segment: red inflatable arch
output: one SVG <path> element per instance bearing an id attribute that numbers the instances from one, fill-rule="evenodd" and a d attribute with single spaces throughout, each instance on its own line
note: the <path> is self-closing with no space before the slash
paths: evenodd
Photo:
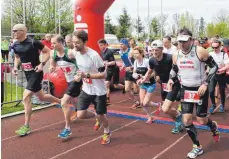
<path id="1" fill-rule="evenodd" d="M 76 0 L 75 3 L 74 23 L 74 31 L 84 29 L 87 33 L 88 31 L 89 39 L 88 43 L 87 45 L 98 52 L 100 52 L 97 42 L 99 39 L 104 38 L 104 14 L 114 1 L 115 0 Z"/>

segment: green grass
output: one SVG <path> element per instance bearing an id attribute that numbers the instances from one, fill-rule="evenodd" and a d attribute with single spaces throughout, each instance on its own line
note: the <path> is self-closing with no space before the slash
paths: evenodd
<path id="1" fill-rule="evenodd" d="M 4 89 L 6 94 L 4 98 L 4 102 L 6 102 L 15 101 L 16 99 L 16 85 L 14 84 L 11 85 L 10 83 L 9 82 L 5 82 L 4 85 Z M 18 111 L 24 110 L 23 104 L 21 102 L 19 105 L 15 106 L 18 102 L 13 102 L 15 103 L 11 103 L 2 105 L 1 115 L 2 115 Z M 17 92 L 18 96 L 18 100 L 22 99 L 22 96 L 24 89 L 23 87 L 17 87 L 18 91 Z M 11 92 L 11 87 L 12 85 L 12 93 Z"/>
<path id="2" fill-rule="evenodd" d="M 120 55 L 114 55 L 115 59 L 117 60 L 121 59 Z"/>

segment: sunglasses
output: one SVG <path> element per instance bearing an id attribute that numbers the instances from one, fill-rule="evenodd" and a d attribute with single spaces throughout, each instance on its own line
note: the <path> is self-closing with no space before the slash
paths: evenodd
<path id="1" fill-rule="evenodd" d="M 216 47 L 212 47 L 212 49 L 218 49 L 219 47 L 220 46 Z"/>

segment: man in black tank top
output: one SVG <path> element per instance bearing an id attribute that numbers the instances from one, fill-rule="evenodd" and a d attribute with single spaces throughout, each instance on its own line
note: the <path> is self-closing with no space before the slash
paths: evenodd
<path id="1" fill-rule="evenodd" d="M 180 132 L 183 128 L 182 121 L 182 116 L 180 112 L 174 107 L 172 107 L 172 103 L 175 101 L 180 88 L 180 84 L 178 80 L 177 81 L 174 85 L 171 91 L 166 88 L 169 77 L 170 71 L 172 67 L 172 55 L 168 54 L 163 54 L 163 44 L 160 40 L 156 40 L 152 42 L 151 47 L 152 51 L 151 52 L 153 56 L 150 60 L 149 63 L 150 68 L 146 74 L 151 74 L 154 70 L 155 74 L 155 78 L 158 83 L 160 83 L 161 87 L 161 96 L 163 103 L 162 109 L 164 113 L 165 113 L 171 116 L 171 117 L 175 122 L 175 128 L 172 129 L 172 133 L 176 134 Z M 147 78 L 148 75 L 145 77 Z"/>
<path id="2" fill-rule="evenodd" d="M 170 73 L 170 79 L 168 83 L 168 88 L 172 85 L 177 78 L 178 75 L 181 80 L 182 87 L 181 90 L 181 103 L 183 118 L 184 125 L 186 129 L 189 136 L 193 143 L 193 149 L 186 156 L 190 158 L 195 158 L 203 153 L 203 149 L 201 145 L 197 136 L 197 131 L 193 123 L 193 109 L 196 105 L 196 117 L 198 122 L 205 125 L 209 127 L 213 134 L 213 139 L 217 142 L 219 141 L 220 137 L 217 124 L 215 121 L 213 121 L 207 117 L 208 99 L 209 95 L 208 93 L 207 86 L 215 75 L 218 68 L 217 64 L 214 60 L 204 48 L 198 46 L 193 48 L 192 33 L 187 29 L 180 29 L 178 37 L 178 41 L 180 49 L 177 53 L 173 54 L 173 65 L 172 69 Z M 208 76 L 205 75 L 205 63 L 210 67 L 210 69 Z"/>
<path id="3" fill-rule="evenodd" d="M 123 85 L 119 83 L 119 75 L 120 71 L 118 65 L 117 67 L 116 63 L 112 50 L 110 50 L 107 46 L 108 44 L 106 40 L 102 39 L 98 41 L 99 47 L 100 47 L 101 53 L 103 60 L 105 63 L 107 67 L 106 76 L 105 80 L 107 92 L 107 105 L 111 104 L 110 103 L 110 87 L 112 76 L 113 78 L 113 82 L 114 88 L 123 89 L 124 89 L 124 87 Z"/>
<path id="4" fill-rule="evenodd" d="M 39 100 L 51 102 L 60 103 L 60 99 L 56 98 L 53 96 L 48 94 L 44 94 L 42 90 L 41 84 L 43 77 L 43 67 L 48 60 L 49 58 L 50 49 L 45 46 L 39 41 L 34 40 L 26 38 L 27 29 L 25 25 L 23 24 L 16 24 L 13 28 L 13 30 L 14 38 L 18 40 L 14 43 L 13 51 L 14 49 L 15 55 L 15 60 L 14 65 L 13 74 L 17 75 L 18 68 L 20 61 L 25 74 L 27 81 L 27 85 L 25 91 L 24 89 L 23 97 L 23 101 L 25 109 L 25 124 L 19 128 L 16 132 L 16 133 L 22 136 L 29 134 L 31 130 L 29 126 L 32 110 L 31 97 L 35 94 L 39 99 Z M 39 56 L 39 52 L 42 51 L 43 57 L 42 61 L 40 61 Z"/>

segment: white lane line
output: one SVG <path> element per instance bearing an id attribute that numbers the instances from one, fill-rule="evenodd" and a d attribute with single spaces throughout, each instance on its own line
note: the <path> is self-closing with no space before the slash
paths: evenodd
<path id="1" fill-rule="evenodd" d="M 91 143 L 101 138 L 103 136 L 98 136 L 100 137 L 97 137 L 82 144 L 72 148 L 73 149 L 70 149 L 62 153 L 56 155 L 48 159 L 54 159 L 59 157 L 72 151 L 79 148 Z M 122 129 L 137 122 L 138 121 L 140 120 L 135 120 L 127 124 L 112 131 L 111 130 L 112 133 Z"/>
<path id="2" fill-rule="evenodd" d="M 46 126 L 42 127 L 32 130 L 32 132 L 34 132 L 45 128 L 50 127 L 54 125 L 60 124 L 61 123 L 66 121 L 59 121 L 61 122 L 57 122 Z M 1 141 L 5 141 L 19 136 L 20 135 L 14 135 L 16 136 L 12 136 L 1 140 Z"/>
<path id="3" fill-rule="evenodd" d="M 151 159 L 157 159 L 158 158 L 169 150 L 182 140 L 186 135 L 187 137 L 187 133 L 185 134 L 174 142 L 174 143 L 169 146 L 158 154 L 154 157 Z"/>

